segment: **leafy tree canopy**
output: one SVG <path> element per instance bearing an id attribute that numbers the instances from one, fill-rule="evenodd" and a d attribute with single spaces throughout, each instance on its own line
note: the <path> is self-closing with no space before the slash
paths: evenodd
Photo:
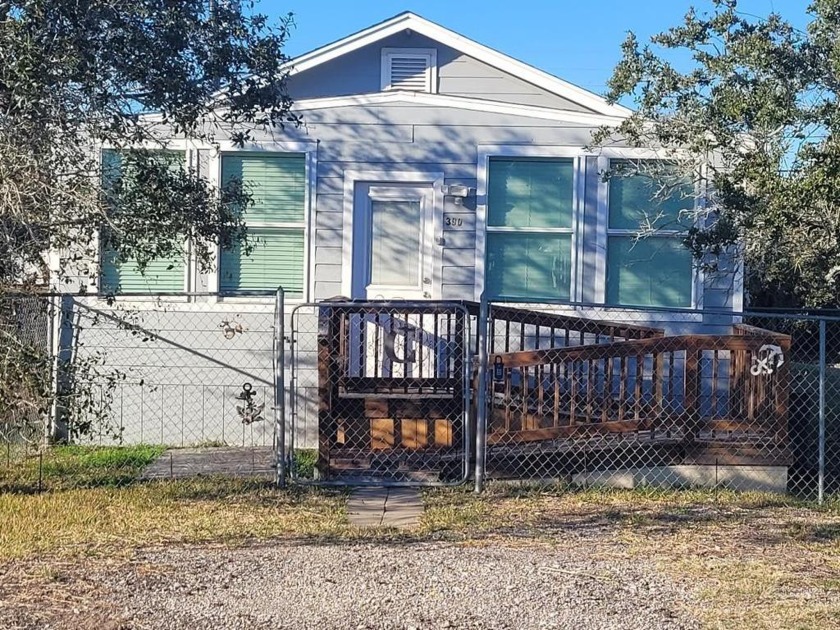
<path id="1" fill-rule="evenodd" d="M 284 45 L 292 25 L 290 17 L 273 24 L 246 0 L 0 0 L 0 289 L 43 283 L 48 276 L 46 252 L 67 252 L 57 271 L 67 279 L 77 273 L 96 275 L 88 266 L 95 232 L 105 224 L 107 245 L 123 260 L 134 257 L 141 267 L 156 257 L 180 254 L 188 237 L 201 265 L 210 265 L 212 244 L 245 238 L 240 209 L 251 199 L 236 181 L 220 193 L 183 161 L 160 158 L 170 138 L 214 143 L 219 133 L 242 146 L 256 130 L 268 131 L 296 122 L 287 96 Z M 108 147 L 121 155 L 123 166 L 103 192 L 100 147 Z"/>
<path id="2" fill-rule="evenodd" d="M 804 31 L 796 28 L 778 12 L 762 18 L 740 13 L 736 0 L 712 0 L 703 13 L 690 9 L 682 23 L 642 44 L 631 32 L 622 46 L 623 55 L 610 81 L 609 100 L 633 101 L 636 112 L 618 128 L 618 135 L 634 147 L 659 147 L 708 193 L 704 213 L 685 241 L 699 262 L 711 270 L 719 269 L 727 253 L 737 248 L 746 262 L 746 286 L 753 305 L 827 307 L 840 307 L 840 109 L 838 105 L 840 75 L 840 0 L 816 0 L 808 7 L 809 23 Z M 598 132 L 595 142 L 604 145 L 616 137 L 614 129 Z"/>

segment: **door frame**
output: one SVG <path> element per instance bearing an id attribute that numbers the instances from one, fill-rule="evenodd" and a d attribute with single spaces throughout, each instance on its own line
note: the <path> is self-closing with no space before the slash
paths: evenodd
<path id="1" fill-rule="evenodd" d="M 371 170 L 344 170 L 341 292 L 346 297 L 352 297 L 353 280 L 354 238 L 354 220 L 357 183 L 381 186 L 408 184 L 431 187 L 431 217 L 433 234 L 430 258 L 432 283 L 430 289 L 432 299 L 440 299 L 442 282 L 442 265 L 443 255 L 441 242 L 443 226 L 442 227 L 444 173 L 435 171 L 379 169 Z"/>

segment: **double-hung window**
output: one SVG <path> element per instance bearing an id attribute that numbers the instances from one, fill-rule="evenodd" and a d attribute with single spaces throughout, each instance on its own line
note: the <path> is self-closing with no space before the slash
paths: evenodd
<path id="1" fill-rule="evenodd" d="M 575 161 L 570 158 L 502 158 L 491 157 L 489 161 L 487 196 L 486 275 L 485 292 L 492 298 L 546 298 L 569 300 L 571 292 L 574 210 Z"/>
<path id="2" fill-rule="evenodd" d="M 100 290 L 106 294 L 129 293 L 162 293 L 183 291 L 185 283 L 185 268 L 184 257 L 160 258 L 149 261 L 143 270 L 139 268 L 135 259 L 130 258 L 124 261 L 118 259 L 117 252 L 107 246 L 106 229 L 105 227 L 99 236 L 103 243 L 100 249 Z M 113 150 L 103 150 L 101 156 L 102 162 L 103 186 L 108 189 L 123 167 L 122 154 Z M 185 153 L 181 151 L 165 151 L 173 168 L 181 168 L 185 161 Z"/>
<path id="3" fill-rule="evenodd" d="M 303 295 L 304 274 L 306 181 L 304 154 L 247 154 L 226 154 L 222 156 L 222 184 L 234 179 L 241 181 L 246 191 L 251 195 L 253 202 L 246 210 L 244 218 L 252 248 L 248 255 L 238 243 L 220 252 L 219 271 L 219 291 L 256 290 L 272 290 L 281 285 L 289 296 Z"/>
<path id="4" fill-rule="evenodd" d="M 610 167 L 618 173 L 610 177 L 608 185 L 607 259 L 606 270 L 606 303 L 610 305 L 670 307 L 691 307 L 693 302 L 694 273 L 691 253 L 683 244 L 685 233 L 694 221 L 695 194 L 693 184 L 676 182 L 674 176 L 660 165 L 650 167 L 629 167 L 626 174 L 621 173 L 621 164 L 614 159 Z"/>

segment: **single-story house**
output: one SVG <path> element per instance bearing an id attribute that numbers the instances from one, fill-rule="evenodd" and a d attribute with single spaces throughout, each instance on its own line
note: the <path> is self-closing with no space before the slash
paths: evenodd
<path id="1" fill-rule="evenodd" d="M 715 309 L 740 305 L 740 288 L 703 277 L 680 242 L 682 225 L 674 225 L 636 243 L 647 188 L 629 178 L 603 179 L 613 160 L 656 156 L 615 146 L 599 151 L 586 150 L 593 129 L 618 123 L 630 112 L 625 108 L 420 17 L 408 11 L 294 59 L 287 89 L 304 124 L 263 137 L 240 149 L 222 140 L 218 149 L 188 143 L 172 145 L 214 183 L 236 176 L 252 189 L 256 202 L 247 223 L 261 244 L 247 258 L 237 249 L 219 252 L 217 273 L 201 275 L 186 261 L 158 261 L 143 277 L 127 265 L 119 270 L 104 260 L 98 289 L 132 291 L 229 291 L 286 288 L 287 298 L 313 301 L 340 295 L 352 298 L 453 299 L 478 300 L 483 291 L 489 299 L 554 300 L 620 306 Z M 663 209 L 675 213 L 695 198 L 691 195 Z"/>
<path id="2" fill-rule="evenodd" d="M 275 348 L 288 342 L 285 407 L 294 416 L 297 446 L 324 444 L 318 417 L 325 391 L 318 350 L 325 323 L 317 306 L 293 314 L 295 307 L 341 296 L 354 300 L 460 301 L 472 305 L 483 297 L 497 303 L 554 302 L 561 316 L 526 325 L 514 310 L 497 316 L 507 340 L 490 352 L 544 349 L 548 333 L 552 344 L 602 342 L 637 343 L 639 350 L 623 348 L 614 360 L 595 353 L 566 359 L 562 370 L 522 364 L 547 357 L 498 357 L 497 400 L 519 405 L 519 419 L 500 407 L 495 416 L 508 432 L 518 421 L 521 440 L 568 435 L 577 424 L 650 430 L 644 414 L 670 412 L 728 423 L 743 403 L 740 389 L 752 355 L 765 342 L 741 330 L 742 342 L 719 338 L 711 346 L 655 345 L 664 334 L 727 333 L 731 319 L 719 314 L 742 309 L 739 265 L 727 276 L 706 277 L 683 246 L 684 212 L 698 202 L 692 191 L 658 203 L 657 212 L 668 224 L 646 239 L 635 238 L 650 202 L 650 186 L 642 177 L 604 178 L 616 160 L 660 160 L 656 151 L 626 148 L 618 138 L 608 149 L 588 149 L 594 129 L 617 125 L 631 113 L 621 106 L 407 11 L 292 60 L 288 91 L 303 122 L 238 147 L 221 137 L 218 147 L 174 140 L 170 147 L 213 183 L 239 177 L 251 190 L 255 202 L 247 216 L 248 229 L 259 241 L 248 257 L 237 248 L 219 251 L 215 272 L 204 274 L 191 259 L 157 261 L 141 275 L 130 264 L 116 266 L 104 255 L 87 297 L 71 299 L 57 341 L 126 374 L 102 396 L 110 400 L 112 427 L 123 442 L 271 444 Z M 394 350 L 394 330 L 375 338 L 383 345 L 342 357 L 362 378 L 368 351 L 387 363 L 388 376 L 409 377 L 408 356 L 439 360 L 438 341 L 406 314 L 399 353 Z M 380 402 L 360 403 L 354 414 L 370 419 L 386 449 L 411 442 L 422 450 L 438 439 L 452 447 L 454 425 L 412 417 L 412 437 L 396 428 L 393 407 Z M 760 405 L 777 428 L 785 408 L 766 387 L 761 400 L 750 399 L 751 421 Z M 280 285 L 285 289 L 286 311 L 278 319 L 273 298 L 231 295 L 243 291 L 272 291 Z M 176 298 L 120 299 L 120 293 L 203 292 L 226 295 Z M 243 383 L 249 382 L 265 415 L 255 419 L 244 412 Z M 619 321 L 627 326 L 577 324 L 566 315 Z M 552 377 L 553 413 L 543 415 L 548 373 Z M 334 320 L 351 339 L 372 322 L 363 319 L 352 335 L 345 320 Z M 328 440 L 347 440 L 341 427 Z M 116 292 L 114 303 L 99 296 Z M 520 328 L 514 340 L 509 322 Z M 371 445 L 369 430 L 359 434 Z"/>

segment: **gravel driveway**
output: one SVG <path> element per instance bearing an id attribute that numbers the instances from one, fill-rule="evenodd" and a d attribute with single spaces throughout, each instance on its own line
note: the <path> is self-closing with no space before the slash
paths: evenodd
<path id="1" fill-rule="evenodd" d="M 492 546 L 470 547 L 448 543 L 340 544 L 278 544 L 244 548 L 176 547 L 140 553 L 128 566 L 95 569 L 86 576 L 98 601 L 98 626 L 125 629 L 344 628 L 531 628 L 620 629 L 695 628 L 699 625 L 686 611 L 692 602 L 691 594 L 658 574 L 652 566 L 625 558 L 593 557 L 591 547 L 578 545 L 562 550 L 539 547 Z"/>

